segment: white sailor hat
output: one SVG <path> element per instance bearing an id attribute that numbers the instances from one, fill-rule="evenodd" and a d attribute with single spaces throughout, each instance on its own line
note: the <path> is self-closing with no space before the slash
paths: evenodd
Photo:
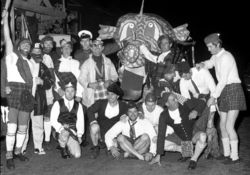
<path id="1" fill-rule="evenodd" d="M 73 82 L 73 84 L 70 82 L 64 86 L 64 89 L 72 87 L 72 88 L 76 88 L 75 84 Z"/>
<path id="2" fill-rule="evenodd" d="M 78 32 L 78 35 L 80 39 L 87 38 L 93 39 L 91 38 L 93 37 L 91 32 L 87 30 L 80 30 L 82 31 Z"/>

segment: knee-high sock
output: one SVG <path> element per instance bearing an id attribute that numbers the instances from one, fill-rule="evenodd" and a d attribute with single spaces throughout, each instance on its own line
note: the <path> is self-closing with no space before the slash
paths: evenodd
<path id="1" fill-rule="evenodd" d="M 230 156 L 230 151 L 231 153 L 230 148 L 230 142 L 228 137 L 224 138 L 222 138 L 222 142 L 223 146 L 224 156 L 226 157 Z"/>
<path id="2" fill-rule="evenodd" d="M 232 140 L 230 141 L 231 149 L 231 155 L 230 156 L 232 160 L 236 160 L 239 159 L 238 152 L 238 140 Z"/>
<path id="3" fill-rule="evenodd" d="M 191 160 L 196 161 L 197 161 L 202 152 L 206 146 L 208 144 L 204 143 L 201 143 L 203 142 L 198 141 L 195 146 L 194 154 L 191 159 Z"/>
<path id="4" fill-rule="evenodd" d="M 44 125 L 45 139 L 46 142 L 50 142 L 51 130 L 51 126 L 50 121 L 44 121 Z"/>
<path id="5" fill-rule="evenodd" d="M 17 129 L 17 125 L 13 123 L 8 123 L 7 126 L 6 142 L 6 149 L 7 153 L 6 154 L 6 159 L 10 159 L 13 158 L 13 152 L 15 140 L 16 131 Z"/>
<path id="6" fill-rule="evenodd" d="M 15 154 L 20 154 L 21 152 L 22 147 L 26 136 L 26 131 L 17 131 L 16 139 L 16 143 Z"/>

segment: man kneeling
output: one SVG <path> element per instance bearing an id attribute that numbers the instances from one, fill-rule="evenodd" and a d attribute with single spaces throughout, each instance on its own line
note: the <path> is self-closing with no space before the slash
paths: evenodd
<path id="1" fill-rule="evenodd" d="M 84 115 L 83 111 L 82 106 L 81 104 L 74 100 L 75 94 L 75 88 L 76 86 L 74 84 L 73 86 L 71 82 L 65 86 L 65 95 L 59 100 L 54 103 L 52 108 L 51 111 L 51 124 L 58 134 L 58 141 L 61 148 L 61 154 L 63 159 L 69 158 L 71 153 L 72 157 L 78 158 L 81 156 L 81 152 L 80 145 L 82 141 L 82 136 L 84 132 Z"/>
<path id="2" fill-rule="evenodd" d="M 128 113 L 127 111 L 128 118 L 118 121 L 105 135 L 105 141 L 108 149 L 111 153 L 113 157 L 118 158 L 120 155 L 120 149 L 124 150 L 124 157 L 136 157 L 140 160 L 150 161 L 156 152 L 156 143 L 153 142 L 153 138 L 156 138 L 156 134 L 152 124 L 148 120 L 139 118 L 138 111 L 135 103 L 130 102 L 128 106 Z"/>

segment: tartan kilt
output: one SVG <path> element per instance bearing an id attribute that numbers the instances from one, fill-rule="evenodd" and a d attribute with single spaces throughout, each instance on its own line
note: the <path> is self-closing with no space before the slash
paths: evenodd
<path id="1" fill-rule="evenodd" d="M 242 86 L 241 85 L 240 83 L 234 83 L 232 84 L 226 85 L 222 91 L 222 92 L 218 100 L 218 106 L 220 111 L 223 112 L 227 112 L 230 110 L 245 110 L 247 109 L 246 105 L 246 101 Z"/>
<path id="2" fill-rule="evenodd" d="M 102 99 L 107 99 L 107 93 L 108 95 L 107 88 L 104 87 L 104 82 L 99 82 L 99 84 L 95 90 L 94 93 L 94 100 L 96 101 Z"/>
<path id="3" fill-rule="evenodd" d="M 10 108 L 14 108 L 19 110 L 21 111 L 30 112 L 34 109 L 32 109 L 26 105 L 23 105 L 21 102 L 21 97 L 24 90 L 29 91 L 31 94 L 32 88 L 32 87 L 33 86 L 22 83 L 14 82 L 9 82 L 8 85 L 10 87 L 11 91 L 11 93 L 7 95 L 8 105 Z"/>

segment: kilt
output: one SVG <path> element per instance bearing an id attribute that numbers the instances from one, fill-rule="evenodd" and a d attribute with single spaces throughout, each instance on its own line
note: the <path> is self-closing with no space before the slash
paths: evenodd
<path id="1" fill-rule="evenodd" d="M 108 95 L 107 90 L 108 89 L 104 87 L 104 82 L 99 82 L 99 84 L 95 90 L 94 95 L 94 100 L 96 101 L 102 99 L 107 99 L 107 93 Z"/>
<path id="2" fill-rule="evenodd" d="M 11 91 L 11 93 L 7 95 L 8 102 L 8 106 L 11 108 L 14 108 L 19 110 L 21 111 L 30 112 L 34 109 L 29 105 L 25 105 L 22 103 L 21 102 L 21 98 L 23 91 L 29 91 L 31 94 L 32 87 L 33 86 L 29 85 L 23 83 L 13 82 L 9 82 L 8 85 L 10 87 Z M 34 99 L 31 99 L 30 104 L 33 105 L 35 104 L 32 104 Z"/>
<path id="3" fill-rule="evenodd" d="M 246 101 L 242 86 L 241 85 L 240 83 L 234 83 L 232 84 L 226 85 L 222 91 L 222 92 L 218 100 L 218 106 L 220 111 L 223 112 L 227 112 L 230 110 L 245 110 L 247 109 L 246 105 Z"/>

